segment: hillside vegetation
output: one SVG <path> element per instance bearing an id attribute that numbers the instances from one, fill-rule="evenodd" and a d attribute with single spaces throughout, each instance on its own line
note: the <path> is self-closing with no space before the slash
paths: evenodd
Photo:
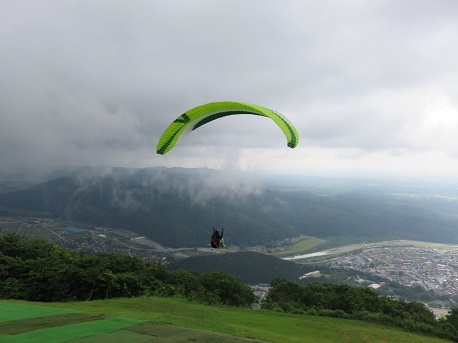
<path id="1" fill-rule="evenodd" d="M 16 234 L 0 235 L 0 299 L 21 299 L 33 301 L 62 301 L 102 299 L 120 297 L 130 297 L 151 294 L 162 296 L 182 295 L 194 300 L 209 304 L 224 304 L 234 306 L 249 306 L 254 300 L 254 296 L 249 287 L 240 280 L 227 273 L 217 272 L 198 274 L 182 270 L 170 273 L 160 264 L 153 262 L 144 262 L 140 259 L 118 254 L 104 254 L 93 256 L 77 251 L 67 250 L 53 243 L 37 239 L 27 240 Z"/>
<path id="2" fill-rule="evenodd" d="M 33 301 L 61 301 L 107 299 L 111 298 L 149 296 L 184 298 L 197 303 L 220 306 L 247 307 L 255 301 L 254 292 L 239 279 L 227 273 L 216 271 L 205 273 L 198 273 L 180 269 L 169 271 L 160 264 L 142 261 L 136 258 L 115 254 L 106 254 L 93 256 L 80 252 L 67 250 L 52 243 L 37 239 L 27 240 L 16 234 L 0 235 L 0 299 L 23 299 Z M 315 284 L 302 286 L 292 281 L 278 279 L 272 283 L 272 287 L 266 302 L 262 304 L 263 308 L 276 312 L 289 312 L 298 316 L 311 315 L 363 320 L 371 322 L 377 322 L 415 332 L 451 339 L 458 341 L 458 311 L 453 310 L 444 320 L 436 321 L 433 315 L 423 304 L 414 302 L 406 303 L 381 297 L 376 293 L 365 288 L 345 285 Z M 200 316 L 196 315 L 196 320 L 201 324 Z"/>
<path id="3" fill-rule="evenodd" d="M 208 256 L 200 256 L 192 257 L 173 262 L 167 267 L 171 270 L 176 270 L 183 269 L 203 273 L 219 270 L 237 276 L 246 283 L 250 284 L 269 283 L 275 278 L 282 278 L 296 280 L 305 273 L 314 270 L 314 266 L 306 266 L 283 260 L 276 257 L 266 255 L 253 252 L 240 252 L 220 255 Z"/>

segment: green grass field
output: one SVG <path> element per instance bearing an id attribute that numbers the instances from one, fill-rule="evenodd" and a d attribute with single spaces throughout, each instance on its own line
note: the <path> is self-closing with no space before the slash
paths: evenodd
<path id="1" fill-rule="evenodd" d="M 298 255 L 304 253 L 306 253 L 312 249 L 324 243 L 324 241 L 318 238 L 314 237 L 309 237 L 305 237 L 297 238 L 293 244 L 289 247 L 283 248 L 275 248 L 271 254 L 278 257 L 284 257 L 292 255 Z"/>
<path id="2" fill-rule="evenodd" d="M 0 301 L 0 342 L 5 343 L 27 342 L 46 343 L 71 341 L 83 339 L 91 337 L 115 333 L 122 329 L 136 325 L 145 321 L 131 318 L 115 317 L 108 317 L 102 314 L 86 313 L 79 311 L 59 308 L 40 306 L 34 304 Z M 131 331 L 130 335 L 142 336 L 141 335 Z"/>
<path id="3" fill-rule="evenodd" d="M 56 308 L 35 305 L 31 306 L 27 303 L 23 303 L 0 301 L 0 323 L 17 320 L 29 318 L 33 318 L 46 316 L 50 316 L 64 314 L 82 312 L 68 309 Z"/>
<path id="4" fill-rule="evenodd" d="M 39 304 L 16 301 L 0 301 L 0 314 L 3 310 L 21 306 L 38 307 L 33 310 L 34 316 L 0 323 L 0 342 L 58 342 L 69 341 L 81 343 L 104 342 L 114 343 L 119 342 L 144 342 L 158 337 L 160 342 L 222 342 L 226 343 L 247 342 L 251 340 L 282 343 L 295 342 L 346 342 L 350 343 L 367 342 L 373 343 L 400 342 L 424 343 L 429 342 L 446 342 L 439 339 L 405 332 L 401 330 L 359 321 L 300 315 L 245 309 L 209 306 L 191 303 L 181 299 L 165 298 L 138 298 L 83 302 Z M 42 311 L 43 318 L 35 316 Z"/>

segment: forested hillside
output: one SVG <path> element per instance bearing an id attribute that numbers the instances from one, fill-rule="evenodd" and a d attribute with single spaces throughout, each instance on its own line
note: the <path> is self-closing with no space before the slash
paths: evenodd
<path id="1" fill-rule="evenodd" d="M 199 272 L 209 272 L 217 270 L 229 273 L 238 277 L 248 284 L 270 283 L 275 278 L 283 278 L 292 280 L 296 280 L 305 273 L 314 270 L 314 266 L 301 265 L 293 262 L 282 260 L 276 257 L 266 255 L 253 252 L 239 252 L 241 253 L 219 254 L 208 256 L 200 256 L 192 257 L 173 262 L 168 267 L 169 270 L 175 270 L 182 269 Z"/>
<path id="2" fill-rule="evenodd" d="M 67 250 L 55 244 L 36 239 L 27 240 L 16 234 L 0 235 L 0 299 L 23 299 L 31 301 L 62 301 L 89 300 L 144 296 L 163 297 L 181 297 L 197 303 L 242 307 L 247 307 L 256 300 L 252 290 L 239 279 L 227 273 L 215 271 L 206 273 L 199 273 L 182 270 L 167 271 L 161 264 L 142 261 L 136 258 L 116 254 L 88 255 L 81 252 Z M 262 305 L 263 309 L 281 312 L 363 320 L 401 328 L 410 331 L 454 340 L 458 342 L 458 311 L 454 310 L 444 319 L 437 321 L 432 312 L 421 303 L 396 301 L 380 295 L 364 287 L 352 287 L 348 285 L 316 283 L 304 286 L 289 280 L 277 279 L 272 282 L 272 287 L 266 300 Z"/>
<path id="3" fill-rule="evenodd" d="M 222 304 L 234 306 L 249 306 L 254 300 L 254 296 L 250 289 L 240 280 L 227 273 L 215 272 L 198 274 L 185 271 L 168 272 L 164 266 L 155 262 L 144 262 L 137 258 L 118 254 L 89 255 L 82 252 L 64 249 L 56 244 L 37 239 L 27 240 L 16 234 L 0 235 L 0 299 L 18 299 L 47 302 L 58 301 L 91 300 L 124 297 L 135 297 L 144 295 L 169 296 L 181 296 L 207 304 Z"/>
<path id="4" fill-rule="evenodd" d="M 272 189 L 256 181 L 208 169 L 169 169 L 165 168 L 131 169 L 116 168 L 105 170 L 86 169 L 79 172 L 22 190 L 0 194 L 0 215 L 38 215 L 64 219 L 88 225 L 113 227 L 130 230 L 171 247 L 196 246 L 206 245 L 212 226 L 226 228 L 227 242 L 240 246 L 255 245 L 273 245 L 277 240 L 305 234 L 320 237 L 340 235 L 421 240 L 437 242 L 458 243 L 458 219 L 408 199 L 364 193 L 342 192 L 327 196 L 318 196 L 305 191 Z"/>

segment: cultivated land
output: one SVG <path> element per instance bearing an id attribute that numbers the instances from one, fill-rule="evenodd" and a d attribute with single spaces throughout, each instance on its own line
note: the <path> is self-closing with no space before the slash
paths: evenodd
<path id="1" fill-rule="evenodd" d="M 368 342 L 372 343 L 401 342 L 423 343 L 446 342 L 440 339 L 409 333 L 396 329 L 359 321 L 290 314 L 267 311 L 255 311 L 247 309 L 208 306 L 171 298 L 145 298 L 137 298 L 82 302 L 39 304 L 20 301 L 0 301 L 0 341 L 5 342 L 60 342 L 69 341 L 81 343 L 103 342 L 187 342 L 191 341 L 232 343 L 237 342 L 315 342 L 319 343 L 346 342 L 350 343 Z"/>
<path id="2" fill-rule="evenodd" d="M 276 248 L 272 249 L 272 255 L 279 257 L 283 257 L 300 254 L 309 251 L 314 248 L 319 246 L 325 242 L 323 240 L 315 237 L 311 237 L 307 236 L 308 237 L 299 237 L 291 240 L 292 244 L 288 246 Z"/>

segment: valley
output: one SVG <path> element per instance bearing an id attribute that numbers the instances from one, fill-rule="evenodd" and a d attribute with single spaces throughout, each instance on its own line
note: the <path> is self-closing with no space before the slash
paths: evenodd
<path id="1" fill-rule="evenodd" d="M 70 249 L 79 250 L 93 254 L 104 253 L 119 253 L 140 258 L 144 260 L 155 260 L 165 264 L 188 257 L 218 253 L 222 254 L 246 251 L 252 251 L 270 255 L 279 256 L 284 260 L 307 265 L 328 266 L 333 269 L 359 271 L 383 279 L 393 281 L 408 287 L 419 286 L 437 295 L 437 306 L 451 305 L 450 299 L 458 297 L 458 258 L 457 245 L 453 245 L 403 240 L 386 241 L 371 243 L 345 244 L 329 249 L 316 251 L 325 241 L 311 237 L 300 237 L 286 241 L 278 241 L 275 249 L 258 246 L 240 248 L 229 245 L 227 249 L 216 251 L 205 246 L 172 248 L 166 247 L 148 238 L 130 231 L 104 227 L 80 226 L 70 222 L 43 218 L 1 216 L 0 227 L 3 233 L 17 233 L 28 238 L 43 238 Z M 360 279 L 361 284 L 374 284 L 373 281 Z M 383 283 L 377 283 L 373 288 L 383 287 Z M 297 255 L 288 255 L 288 253 L 297 253 Z"/>

